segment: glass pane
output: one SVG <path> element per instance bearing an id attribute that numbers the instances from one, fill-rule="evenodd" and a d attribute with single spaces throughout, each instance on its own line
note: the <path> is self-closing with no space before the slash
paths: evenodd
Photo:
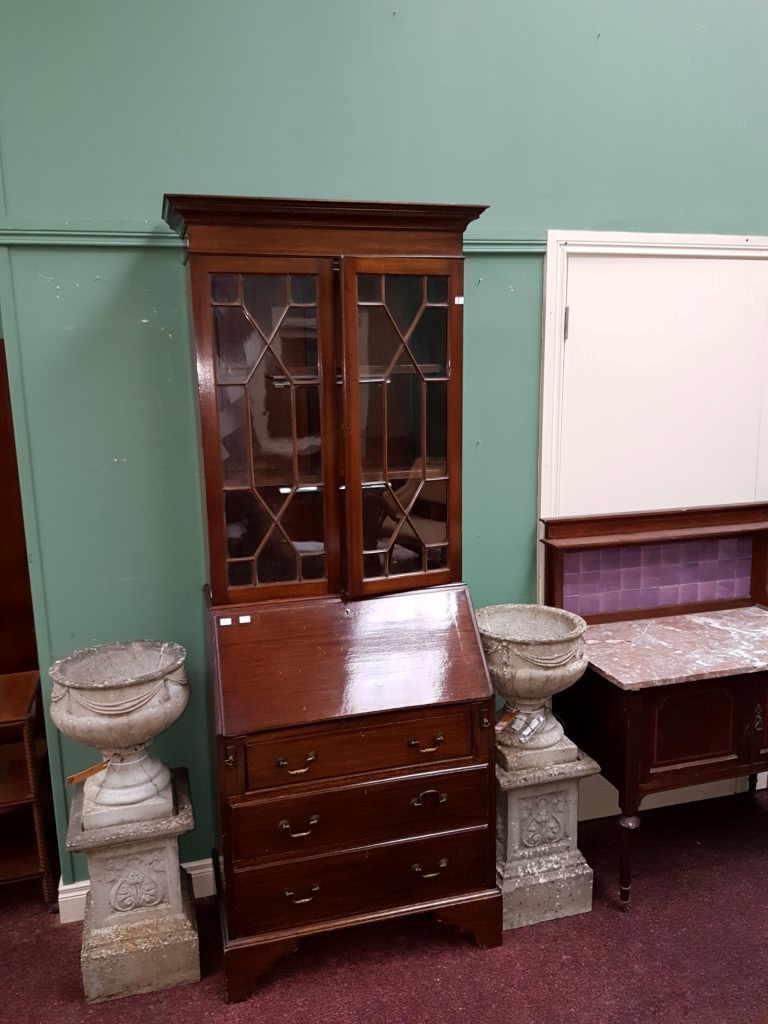
<path id="1" fill-rule="evenodd" d="M 322 554 L 317 556 L 305 556 L 300 559 L 301 571 L 302 579 L 307 580 L 325 579 L 325 558 Z"/>
<path id="2" fill-rule="evenodd" d="M 380 379 L 385 377 L 396 356 L 401 348 L 402 340 L 385 309 L 380 306 L 358 308 L 358 346 L 359 370 L 361 378 L 374 377 Z"/>
<path id="3" fill-rule="evenodd" d="M 239 386 L 218 388 L 219 408 L 219 421 L 221 444 L 221 454 L 224 486 L 250 486 L 250 476 L 246 389 Z"/>
<path id="4" fill-rule="evenodd" d="M 244 561 L 228 562 L 228 580 L 229 586 L 251 586 L 254 582 L 253 578 L 254 562 L 251 560 Z"/>
<path id="5" fill-rule="evenodd" d="M 317 318 L 315 307 L 300 307 L 292 306 L 288 310 L 271 343 L 271 348 L 287 370 L 292 378 L 317 378 L 318 365 Z"/>
<path id="6" fill-rule="evenodd" d="M 378 383 L 360 384 L 360 403 L 361 457 L 363 480 L 382 480 L 384 476 L 383 461 L 384 438 L 383 433 L 383 398 L 385 385 Z"/>
<path id="7" fill-rule="evenodd" d="M 233 558 L 244 558 L 253 556 L 261 544 L 273 523 L 272 519 L 253 493 L 249 491 L 225 491 L 225 516 L 228 557 Z"/>
<path id="8" fill-rule="evenodd" d="M 447 476 L 447 382 L 433 382 L 426 384 L 427 470 L 427 476 Z"/>
<path id="9" fill-rule="evenodd" d="M 216 352 L 216 374 L 218 383 L 245 383 L 264 348 L 264 342 L 258 332 L 248 320 L 239 306 L 219 306 L 213 308 L 214 341 Z"/>
<path id="10" fill-rule="evenodd" d="M 411 525 L 415 533 L 428 545 L 443 544 L 447 543 L 447 507 L 448 485 L 446 480 L 431 480 L 426 482 L 418 494 L 410 518 Z"/>
<path id="11" fill-rule="evenodd" d="M 411 468 L 411 472 L 405 477 L 389 480 L 390 493 L 387 499 L 387 506 L 393 510 L 392 514 L 399 518 L 410 511 L 423 486 L 423 480 L 420 459 Z"/>
<path id="12" fill-rule="evenodd" d="M 288 305 L 287 276 L 283 275 L 243 275 L 243 300 L 246 308 L 266 338 L 270 339 L 275 328 L 282 318 Z"/>
<path id="13" fill-rule="evenodd" d="M 421 458 L 422 395 L 422 380 L 416 373 L 395 373 L 387 384 L 387 454 L 389 475 L 411 470 L 414 463 Z"/>
<path id="14" fill-rule="evenodd" d="M 389 517 L 391 510 L 387 502 L 388 489 L 382 484 L 380 485 L 362 487 L 362 515 L 364 562 L 364 577 L 369 578 L 379 578 L 385 575 L 385 559 L 379 552 L 387 547 L 392 532 L 397 522 Z"/>
<path id="15" fill-rule="evenodd" d="M 294 581 L 298 579 L 298 561 L 295 551 L 278 527 L 275 527 L 269 537 L 257 560 L 256 574 L 258 583 Z"/>
<path id="16" fill-rule="evenodd" d="M 291 486 L 294 482 L 294 442 L 291 394 L 292 388 L 286 378 L 282 368 L 268 350 L 254 372 L 248 387 L 250 399 L 254 473 L 254 483 L 258 486 L 279 484 Z"/>
<path id="17" fill-rule="evenodd" d="M 447 568 L 448 564 L 448 546 L 432 547 L 427 549 L 427 561 L 428 571 L 432 571 Z"/>
<path id="18" fill-rule="evenodd" d="M 357 280 L 358 288 L 358 302 L 362 303 L 381 302 L 381 279 L 380 275 L 359 275 Z"/>
<path id="19" fill-rule="evenodd" d="M 448 299 L 448 277 L 427 276 L 427 302 L 437 304 L 446 304 Z"/>
<path id="20" fill-rule="evenodd" d="M 292 491 L 291 487 L 272 486 L 274 487 L 258 487 L 257 492 L 258 496 L 273 516 L 278 517 L 282 509 L 290 498 Z"/>
<path id="21" fill-rule="evenodd" d="M 297 460 L 298 484 L 317 484 L 322 482 L 321 422 L 320 417 L 320 385 L 308 385 L 294 388 L 297 444 Z"/>
<path id="22" fill-rule="evenodd" d="M 410 339 L 410 350 L 422 373 L 427 377 L 447 377 L 447 364 L 448 312 L 446 307 L 430 307 L 425 309 L 418 321 Z"/>
<path id="23" fill-rule="evenodd" d="M 385 275 L 385 299 L 387 307 L 395 323 L 403 336 L 407 334 L 423 303 L 423 286 L 424 280 L 421 276 L 409 275 Z"/>
<path id="24" fill-rule="evenodd" d="M 318 554 L 324 551 L 324 524 L 323 493 L 321 489 L 304 491 L 299 489 L 294 495 L 280 517 L 280 524 L 296 550 L 301 554 Z"/>
<path id="25" fill-rule="evenodd" d="M 290 297 L 292 302 L 298 304 L 316 304 L 316 278 L 312 275 L 291 275 L 290 280 Z"/>
<path id="26" fill-rule="evenodd" d="M 420 541 L 409 529 L 409 525 L 406 520 L 396 537 L 388 558 L 388 572 L 390 576 L 423 571 L 424 565 L 424 548 Z"/>
<path id="27" fill-rule="evenodd" d="M 235 303 L 239 301 L 238 294 L 238 279 L 237 275 L 230 274 L 211 275 L 211 298 L 213 303 Z"/>

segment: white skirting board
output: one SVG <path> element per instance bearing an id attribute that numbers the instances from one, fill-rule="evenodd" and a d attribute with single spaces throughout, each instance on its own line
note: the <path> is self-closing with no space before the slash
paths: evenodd
<path id="1" fill-rule="evenodd" d="M 60 880 L 58 891 L 59 915 L 60 923 L 66 924 L 84 920 L 86 899 L 90 886 L 89 880 L 64 885 Z M 195 900 L 216 894 L 212 863 L 210 859 L 205 859 L 186 863 L 182 865 L 191 878 Z"/>

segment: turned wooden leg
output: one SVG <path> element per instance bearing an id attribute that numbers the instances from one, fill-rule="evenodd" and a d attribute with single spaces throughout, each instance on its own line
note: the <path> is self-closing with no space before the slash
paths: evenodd
<path id="1" fill-rule="evenodd" d="M 621 908 L 627 912 L 630 908 L 631 866 L 631 833 L 640 826 L 640 817 L 636 814 L 621 814 L 617 820 L 620 827 L 620 887 L 619 891 Z"/>
<path id="2" fill-rule="evenodd" d="M 757 787 L 757 780 L 758 778 L 757 773 L 753 773 L 748 776 L 748 793 L 751 795 L 755 795 Z"/>

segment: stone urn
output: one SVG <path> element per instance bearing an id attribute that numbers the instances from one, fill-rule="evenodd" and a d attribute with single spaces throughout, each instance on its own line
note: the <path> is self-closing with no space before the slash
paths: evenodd
<path id="1" fill-rule="evenodd" d="M 83 802 L 83 827 L 87 829 L 126 824 L 168 816 L 173 813 L 174 803 L 170 772 L 166 766 L 148 754 L 147 749 L 154 738 L 179 718 L 188 703 L 189 690 L 184 664 L 187 652 L 176 643 L 152 641 L 134 641 L 105 644 L 76 652 L 56 662 L 49 670 L 53 685 L 51 697 L 51 718 L 58 729 L 66 736 L 102 751 L 104 766 L 85 780 Z"/>
<path id="2" fill-rule="evenodd" d="M 530 750 L 540 750 L 554 746 L 564 738 L 563 729 L 548 707 L 549 698 L 577 681 L 587 668 L 583 638 L 587 625 L 581 617 L 565 610 L 541 605 L 504 604 L 478 609 L 476 617 L 490 675 L 495 689 L 504 700 L 507 712 L 517 712 L 512 721 L 497 737 L 498 743 Z"/>

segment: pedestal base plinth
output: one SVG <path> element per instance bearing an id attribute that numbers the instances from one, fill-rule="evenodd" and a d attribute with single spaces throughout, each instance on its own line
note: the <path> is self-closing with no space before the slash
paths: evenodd
<path id="1" fill-rule="evenodd" d="M 590 911 L 592 904 L 592 871 L 577 848 L 578 780 L 599 772 L 597 763 L 582 753 L 570 741 L 564 740 L 573 750 L 572 760 L 543 766 L 535 764 L 508 771 L 497 764 L 497 879 L 503 895 L 503 926 L 505 930 Z"/>
<path id="2" fill-rule="evenodd" d="M 81 968 L 86 1001 L 90 1003 L 164 989 L 200 980 L 198 939 L 191 882 L 186 872 L 180 868 L 181 892 L 181 913 L 166 913 L 147 920 L 131 922 L 127 921 L 104 928 L 94 927 L 91 894 L 87 898 L 81 954 Z"/>
<path id="3" fill-rule="evenodd" d="M 198 942 L 191 885 L 188 876 L 179 866 L 177 837 L 195 827 L 185 771 L 174 772 L 174 812 L 162 818 L 99 828 L 83 828 L 83 789 L 73 799 L 67 842 L 68 849 L 81 851 L 87 854 L 91 887 L 87 901 L 81 958 L 86 1001 L 92 1002 L 152 991 L 200 979 Z"/>

